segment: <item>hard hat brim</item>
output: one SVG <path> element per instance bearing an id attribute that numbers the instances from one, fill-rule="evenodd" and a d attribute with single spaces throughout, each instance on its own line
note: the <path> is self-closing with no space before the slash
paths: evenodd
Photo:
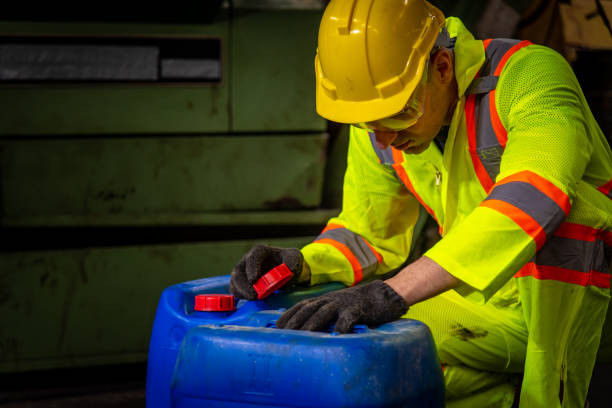
<path id="1" fill-rule="evenodd" d="M 349 101 L 332 98 L 329 94 L 323 87 L 319 78 L 317 78 L 316 89 L 316 110 L 319 115 L 331 121 L 349 124 L 363 122 L 370 122 L 394 115 L 402 110 L 411 96 L 420 80 L 427 60 L 423 59 L 418 64 L 416 68 L 416 74 L 404 87 L 401 91 L 390 97 L 364 101 Z M 318 64 L 318 59 L 315 59 L 315 63 Z M 317 71 L 321 69 L 318 66 Z"/>

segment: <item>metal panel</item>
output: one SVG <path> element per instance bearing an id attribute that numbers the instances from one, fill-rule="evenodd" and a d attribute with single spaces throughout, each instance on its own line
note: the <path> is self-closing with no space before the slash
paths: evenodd
<path id="1" fill-rule="evenodd" d="M 219 60 L 211 59 L 165 59 L 161 61 L 161 77 L 171 79 L 200 79 L 221 80 L 221 64 Z"/>
<path id="2" fill-rule="evenodd" d="M 276 11 L 261 11 L 236 11 L 233 24 L 232 71 L 232 104 L 234 112 L 233 131 L 259 131 L 322 130 L 326 129 L 326 121 L 315 112 L 315 88 L 314 59 L 317 41 L 317 30 L 322 14 L 322 10 Z"/>
<path id="3" fill-rule="evenodd" d="M 158 77 L 158 66 L 159 50 L 155 47 L 76 45 L 32 44 L 1 44 L 0 49 L 0 80 L 88 80 L 92 81 L 103 80 L 146 80 L 155 81 Z"/>
<path id="4" fill-rule="evenodd" d="M 115 85 L 97 86 L 76 86 L 68 88 L 45 86 L 36 87 L 23 85 L 12 87 L 8 86 L 0 87 L 0 104 L 3 108 L 0 112 L 0 135 L 103 134 L 126 133 L 211 132 L 227 131 L 229 124 L 227 110 L 221 108 L 227 104 L 227 94 L 225 88 L 216 86 L 204 87 L 183 87 L 161 86 L 157 88 L 131 87 Z"/>
<path id="5" fill-rule="evenodd" d="M 37 252 L 0 253 L 0 372 L 145 361 L 148 344 L 157 303 L 163 289 L 173 284 L 205 277 L 229 274 L 235 264 L 252 246 L 255 242 L 238 241 L 193 244 Z M 300 247 L 311 241 L 312 237 L 265 240 L 269 244 L 284 247 Z"/>
<path id="6" fill-rule="evenodd" d="M 222 18 L 210 24 L 190 25 L 82 24 L 16 23 L 0 22 L 0 36 L 50 36 L 138 38 L 202 38 L 213 37 L 221 39 L 221 83 L 159 84 L 6 84 L 0 86 L 0 135 L 60 135 L 148 133 L 213 132 L 227 132 L 230 126 L 229 97 L 227 78 L 229 74 L 227 56 L 229 21 Z M 219 67 L 210 67 L 218 71 Z"/>
<path id="7" fill-rule="evenodd" d="M 189 137 L 155 138 L 50 140 L 0 141 L 0 206 L 3 218 L 54 215 L 91 216 L 109 214 L 184 214 L 211 211 L 262 210 L 296 209 L 317 206 L 321 203 L 327 134 L 308 135 Z"/>

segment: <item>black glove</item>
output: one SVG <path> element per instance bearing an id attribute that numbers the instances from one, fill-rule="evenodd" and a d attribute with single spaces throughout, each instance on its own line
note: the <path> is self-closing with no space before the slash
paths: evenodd
<path id="1" fill-rule="evenodd" d="M 262 245 L 256 245 L 245 255 L 232 270 L 229 290 L 232 294 L 237 297 L 249 300 L 253 300 L 257 299 L 257 294 L 252 285 L 262 276 L 270 270 L 284 262 L 295 276 L 284 285 L 289 285 L 295 283 L 302 271 L 303 263 L 303 257 L 300 251 L 295 248 L 279 248 Z"/>
<path id="2" fill-rule="evenodd" d="M 369 283 L 328 293 L 319 297 L 303 300 L 284 313 L 276 323 L 277 327 L 287 329 L 295 329 L 315 331 L 322 331 L 328 328 L 335 322 L 335 331 L 342 333 L 349 333 L 355 324 L 365 324 L 369 326 L 376 326 L 399 319 L 409 309 L 403 298 L 399 295 L 388 285 L 379 279 Z"/>

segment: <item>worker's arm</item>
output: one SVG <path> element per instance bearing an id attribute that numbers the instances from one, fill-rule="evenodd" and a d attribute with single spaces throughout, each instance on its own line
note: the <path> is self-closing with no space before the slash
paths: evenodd
<path id="1" fill-rule="evenodd" d="M 404 268 L 395 276 L 385 281 L 394 291 L 400 295 L 409 306 L 425 300 L 458 286 L 462 282 L 450 274 L 434 261 L 424 256 Z"/>
<path id="2" fill-rule="evenodd" d="M 311 274 L 311 285 L 334 281 L 341 282 L 350 286 L 398 268 L 408 257 L 411 245 L 413 230 L 419 216 L 419 203 L 400 182 L 391 167 L 381 163 L 373 148 L 370 138 L 365 130 L 351 127 L 347 165 L 343 188 L 343 208 L 339 216 L 330 220 L 326 228 L 314 242 L 301 249 Z"/>
<path id="3" fill-rule="evenodd" d="M 334 330 L 341 333 L 348 333 L 354 325 L 359 323 L 375 326 L 396 320 L 406 313 L 410 305 L 424 300 L 457 286 L 460 282 L 434 262 L 426 257 L 423 257 L 405 268 L 392 278 L 385 281 L 377 280 L 364 284 L 329 293 L 317 298 L 304 300 L 284 313 L 276 323 L 278 328 L 291 329 L 312 330 L 317 331 L 326 329 L 335 324 Z"/>
<path id="4" fill-rule="evenodd" d="M 381 164 L 373 149 L 368 135 L 364 130 L 352 128 L 349 142 L 348 163 L 344 179 L 343 198 L 343 208 L 340 215 L 330 220 L 326 228 L 314 242 L 299 250 L 294 248 L 276 248 L 263 245 L 258 245 L 245 254 L 233 269 L 230 284 L 230 291 L 236 296 L 247 299 L 257 299 L 253 284 L 270 269 L 282 263 L 286 264 L 295 276 L 286 285 L 297 285 L 318 284 L 332 281 L 341 282 L 348 286 L 398 268 L 407 258 L 410 250 L 413 230 L 419 215 L 419 204 L 399 181 L 391 167 Z"/>
<path id="5" fill-rule="evenodd" d="M 507 143 L 501 159 L 500 172 L 486 198 L 464 219 L 425 254 L 465 284 L 457 287 L 457 291 L 475 301 L 484 302 L 491 296 L 553 239 L 556 231 L 568 216 L 579 184 L 592 155 L 594 139 L 599 135 L 588 126 L 590 113 L 573 72 L 563 57 L 549 49 L 537 46 L 531 46 L 515 53 L 509 60 L 500 77 L 495 94 L 496 107 L 502 123 L 507 132 Z M 558 254 L 548 259 L 561 259 Z"/>

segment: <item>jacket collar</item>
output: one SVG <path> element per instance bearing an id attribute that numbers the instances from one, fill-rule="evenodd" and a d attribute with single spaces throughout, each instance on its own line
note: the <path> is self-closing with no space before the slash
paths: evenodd
<path id="1" fill-rule="evenodd" d="M 473 35 L 469 32 L 460 19 L 455 17 L 448 17 L 446 20 L 446 26 L 451 38 L 456 38 L 454 50 L 455 58 L 455 74 L 458 86 L 458 95 L 460 99 L 464 95 L 466 90 L 477 74 L 485 60 L 485 54 L 482 41 L 475 39 Z"/>

